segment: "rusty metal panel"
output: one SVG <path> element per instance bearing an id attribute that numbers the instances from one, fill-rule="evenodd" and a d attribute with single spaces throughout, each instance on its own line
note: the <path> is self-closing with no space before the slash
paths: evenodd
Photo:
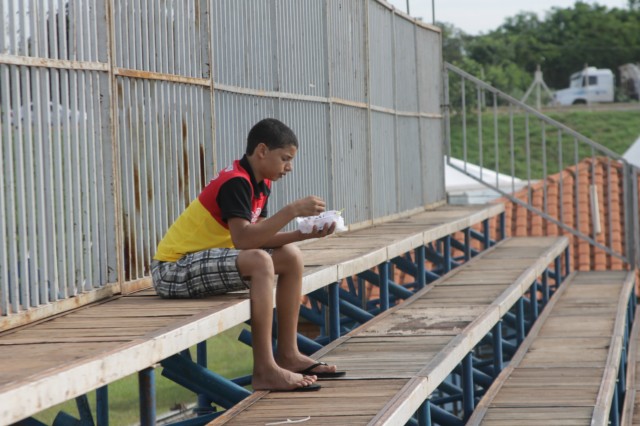
<path id="1" fill-rule="evenodd" d="M 117 137 L 120 148 L 120 163 L 122 190 L 122 218 L 124 237 L 125 278 L 129 280 L 149 276 L 149 267 L 157 244 L 171 224 L 199 193 L 213 173 L 213 150 L 206 148 L 211 143 L 210 98 L 209 89 L 194 85 L 126 78 L 117 78 L 118 91 L 123 93 L 118 110 L 119 129 Z"/>
<path id="2" fill-rule="evenodd" d="M 442 96 L 442 73 L 441 34 L 435 31 L 429 30 L 421 27 L 417 27 L 417 63 L 419 98 L 419 108 L 420 112 L 434 114 L 441 114 L 440 108 Z"/>
<path id="3" fill-rule="evenodd" d="M 208 35 L 209 19 L 206 2 L 199 0 L 191 0 L 183 2 L 169 1 L 160 2 L 151 0 L 114 0 L 113 22 L 116 38 L 116 66 L 130 69 L 198 78 L 209 78 Z"/>
<path id="4" fill-rule="evenodd" d="M 406 211 L 424 205 L 423 200 L 423 184 L 422 173 L 424 168 L 422 162 L 422 148 L 421 143 L 419 118 L 413 117 L 397 117 L 397 138 L 396 142 L 397 150 L 397 163 L 403 165 L 398 170 L 398 179 L 399 211 Z"/>
<path id="5" fill-rule="evenodd" d="M 333 169 L 334 210 L 344 209 L 343 215 L 348 223 L 356 223 L 371 219 L 371 184 L 369 162 L 369 155 L 370 151 L 368 139 L 366 110 L 346 106 L 334 105 L 331 112 L 331 146 Z"/>
<path id="6" fill-rule="evenodd" d="M 366 25 L 365 0 L 333 0 L 328 2 L 328 20 L 329 48 L 331 60 L 329 64 L 331 79 L 331 96 L 357 102 L 366 102 L 367 95 L 366 90 L 366 81 L 367 65 L 365 40 L 366 36 Z"/>
<path id="7" fill-rule="evenodd" d="M 394 108 L 395 104 L 394 91 L 394 64 L 390 57 L 394 49 L 393 18 L 392 11 L 378 3 L 373 1 L 369 3 L 369 32 L 368 30 L 369 43 L 370 91 L 371 89 L 370 100 L 371 104 L 375 106 L 387 108 Z"/>
<path id="8" fill-rule="evenodd" d="M 275 11 L 273 2 L 245 0 L 218 0 L 212 3 L 212 23 L 214 78 L 217 83 L 246 88 L 269 90 L 277 90 L 278 86 L 275 76 L 276 70 L 274 59 L 277 32 L 273 25 L 272 15 Z"/>
<path id="9" fill-rule="evenodd" d="M 446 199 L 444 159 L 443 131 L 442 119 L 438 118 L 420 118 L 420 135 L 422 150 L 422 162 L 423 166 L 421 179 L 423 183 L 424 195 L 424 200 L 425 204 L 429 205 Z"/>
<path id="10" fill-rule="evenodd" d="M 314 102 L 294 101 L 282 101 L 280 119 L 291 127 L 297 135 L 299 144 L 298 152 L 295 159 L 293 172 L 281 181 L 274 184 L 273 199 L 270 203 L 270 213 L 297 199 L 311 195 L 319 196 L 326 201 L 328 209 L 334 209 L 335 205 L 332 194 L 332 174 L 331 155 L 329 143 L 328 114 L 329 108 L 327 104 Z"/>
<path id="11" fill-rule="evenodd" d="M 277 29 L 278 47 L 278 77 L 279 89 L 284 92 L 313 96 L 327 97 L 328 93 L 328 76 L 327 45 L 325 2 L 316 0 L 276 0 L 275 7 L 277 12 L 275 28 Z"/>
<path id="12" fill-rule="evenodd" d="M 216 172 L 232 164 L 234 160 L 239 158 L 245 153 L 247 136 L 251 127 L 263 118 L 272 117 L 277 118 L 276 109 L 276 101 L 270 98 L 233 93 L 221 91 L 215 91 L 215 100 L 216 126 L 215 131 L 216 147 Z"/>
<path id="13" fill-rule="evenodd" d="M 393 114 L 373 112 L 371 119 L 371 146 L 372 168 L 372 180 L 371 184 L 374 189 L 372 192 L 372 201 L 373 217 L 382 217 L 387 216 L 398 211 L 398 185 L 397 181 L 398 165 L 396 154 L 395 116 Z"/>
<path id="14" fill-rule="evenodd" d="M 414 112 L 418 111 L 417 63 L 416 59 L 415 24 L 398 15 L 394 15 L 395 39 L 395 68 L 396 108 L 400 111 Z"/>

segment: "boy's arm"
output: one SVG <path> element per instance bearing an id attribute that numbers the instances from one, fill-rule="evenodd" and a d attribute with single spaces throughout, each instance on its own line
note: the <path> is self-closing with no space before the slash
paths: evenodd
<path id="1" fill-rule="evenodd" d="M 328 235 L 334 226 L 327 228 L 319 233 L 303 234 L 297 231 L 279 233 L 280 230 L 296 217 L 317 215 L 325 210 L 325 202 L 318 197 L 311 196 L 296 201 L 286 206 L 272 216 L 253 224 L 244 218 L 229 218 L 227 222 L 235 248 L 242 250 L 271 247 L 278 247 L 296 241 Z"/>

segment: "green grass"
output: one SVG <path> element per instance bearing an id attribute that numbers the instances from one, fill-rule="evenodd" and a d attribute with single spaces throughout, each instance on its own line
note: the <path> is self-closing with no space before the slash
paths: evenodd
<path id="1" fill-rule="evenodd" d="M 208 365 L 209 369 L 228 378 L 233 378 L 251 373 L 252 365 L 251 348 L 238 341 L 237 337 L 244 325 L 240 325 L 208 340 L 207 345 Z M 124 378 L 109 385 L 109 420 L 111 425 L 128 425 L 137 423 L 139 419 L 139 404 L 137 375 L 132 375 Z M 158 367 L 156 371 L 156 398 L 157 410 L 159 414 L 167 412 L 173 407 L 179 404 L 189 404 L 195 402 L 197 398 L 195 394 L 167 379 L 161 375 L 162 367 Z M 60 410 L 79 418 L 78 411 L 76 407 L 75 400 L 71 400 L 42 412 L 35 416 L 37 420 L 51 425 Z M 95 417 L 95 392 L 91 392 L 88 397 Z M 195 360 L 195 347 L 190 351 Z"/>
<path id="2" fill-rule="evenodd" d="M 523 179 L 527 178 L 538 179 L 557 172 L 587 157 L 605 155 L 603 151 L 591 148 L 588 144 L 578 140 L 568 132 L 561 132 L 532 115 L 516 112 L 512 115 L 501 108 L 497 115 L 497 134 L 495 130 L 494 112 L 490 109 L 482 114 L 481 128 L 482 144 L 479 144 L 478 115 L 468 110 L 466 120 L 466 160 L 506 174 L 511 174 L 512 163 L 516 176 Z M 548 113 L 550 117 L 616 153 L 622 155 L 640 135 L 640 108 L 630 111 L 618 111 L 578 110 L 556 111 Z M 451 114 L 451 149 L 452 157 L 461 159 L 465 156 L 463 140 L 463 120 L 461 114 Z M 543 158 L 546 158 L 547 167 L 545 172 Z"/>

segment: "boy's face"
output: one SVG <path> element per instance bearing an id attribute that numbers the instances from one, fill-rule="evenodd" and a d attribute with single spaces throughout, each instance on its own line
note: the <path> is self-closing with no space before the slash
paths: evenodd
<path id="1" fill-rule="evenodd" d="M 292 162 L 297 152 L 297 148 L 293 145 L 282 148 L 269 150 L 266 146 L 261 144 L 262 145 L 258 147 L 260 155 L 260 169 L 258 173 L 262 179 L 268 179 L 274 181 L 278 180 L 293 170 Z"/>

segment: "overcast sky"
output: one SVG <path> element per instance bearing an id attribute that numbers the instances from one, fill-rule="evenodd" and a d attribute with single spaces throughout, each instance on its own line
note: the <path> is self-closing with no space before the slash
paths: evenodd
<path id="1" fill-rule="evenodd" d="M 539 14 L 540 18 L 544 20 L 544 15 L 554 7 L 566 8 L 575 5 L 575 0 L 444 0 L 434 0 L 435 4 L 435 12 L 436 20 L 453 24 L 468 34 L 475 35 L 495 29 L 503 23 L 505 18 L 514 16 L 520 12 L 535 12 Z M 432 0 L 409 0 L 410 14 L 415 17 L 422 17 L 425 22 L 433 23 L 432 10 Z M 612 8 L 627 8 L 628 0 L 582 0 L 591 4 L 595 3 Z M 407 0 L 386 0 L 399 9 L 406 12 Z"/>

